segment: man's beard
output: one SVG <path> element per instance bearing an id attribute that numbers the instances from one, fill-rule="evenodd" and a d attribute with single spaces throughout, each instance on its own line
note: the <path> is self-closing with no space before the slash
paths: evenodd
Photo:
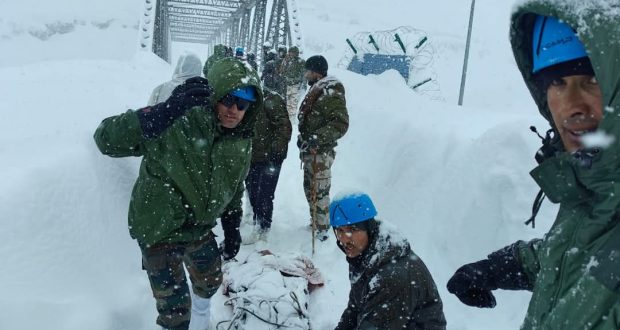
<path id="1" fill-rule="evenodd" d="M 308 80 L 307 84 L 310 86 L 312 86 L 318 81 L 316 80 Z"/>

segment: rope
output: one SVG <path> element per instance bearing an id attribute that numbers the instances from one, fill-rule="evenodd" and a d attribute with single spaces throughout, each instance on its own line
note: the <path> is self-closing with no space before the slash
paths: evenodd
<path id="1" fill-rule="evenodd" d="M 224 320 L 217 323 L 216 330 L 224 329 L 226 330 L 239 329 L 237 326 L 237 321 L 241 322 L 246 319 L 248 314 L 265 323 L 276 327 L 276 329 L 283 328 L 295 328 L 284 323 L 278 323 L 278 311 L 274 306 L 279 302 L 283 302 L 283 300 L 277 299 L 270 300 L 266 299 L 261 299 L 257 301 L 254 301 L 245 297 L 234 297 L 227 300 L 224 304 L 232 307 L 233 303 L 243 298 L 243 303 L 234 305 L 235 312 L 233 316 L 230 320 Z M 265 304 L 270 308 L 268 309 L 274 311 L 275 315 L 269 314 L 268 320 L 264 316 L 258 315 L 255 311 L 243 306 L 240 304 L 255 305 L 259 306 L 259 308 Z M 289 295 L 293 301 L 291 304 L 300 317 L 304 317 L 306 316 L 299 301 L 298 297 L 295 292 L 291 291 Z M 271 321 L 270 319 L 275 317 L 276 321 Z M 228 323 L 228 327 L 222 328 L 227 323 Z"/>

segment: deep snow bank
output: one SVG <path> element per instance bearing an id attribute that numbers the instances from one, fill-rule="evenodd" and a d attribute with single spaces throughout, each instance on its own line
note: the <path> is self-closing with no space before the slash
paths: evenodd
<path id="1" fill-rule="evenodd" d="M 496 310 L 469 309 L 444 290 L 447 279 L 460 264 L 481 258 L 493 250 L 514 241 L 540 235 L 551 222 L 554 209 L 545 203 L 535 231 L 522 225 L 537 189 L 526 173 L 534 164 L 533 156 L 539 140 L 527 129 L 530 124 L 544 127 L 512 62 L 504 30 L 487 28 L 496 23 L 507 24 L 507 4 L 481 1 L 464 107 L 456 107 L 468 6 L 456 6 L 446 0 L 421 5 L 399 0 L 388 6 L 370 1 L 363 2 L 313 0 L 300 5 L 307 57 L 321 51 L 331 63 L 337 63 L 346 46 L 343 39 L 360 30 L 386 29 L 408 24 L 430 32 L 438 55 L 435 65 L 446 102 L 434 102 L 407 89 L 397 72 L 364 77 L 333 67 L 329 71 L 345 83 L 352 127 L 337 149 L 332 193 L 351 189 L 366 190 L 375 200 L 381 218 L 400 228 L 433 273 L 443 298 L 450 329 L 485 329 L 491 324 L 500 329 L 515 329 L 521 322 L 528 298 L 527 293 L 500 293 Z M 4 258 L 0 281 L 6 284 L 0 302 L 3 313 L 0 328 L 41 329 L 152 329 L 155 311 L 146 277 L 140 268 L 139 250 L 126 231 L 126 214 L 130 191 L 137 171 L 138 159 L 112 159 L 99 155 L 92 140 L 92 132 L 104 117 L 144 105 L 152 88 L 169 77 L 173 69 L 152 55 L 133 54 L 134 29 L 120 25 L 103 29 L 86 24 L 71 33 L 54 35 L 34 46 L 31 34 L 15 34 L 0 41 L 17 52 L 0 59 L 0 151 L 3 188 L 0 192 L 0 256 Z M 275 252 L 300 251 L 310 254 L 307 207 L 301 186 L 302 177 L 293 138 L 277 191 L 273 229 L 268 246 L 243 246 L 240 258 L 253 250 L 267 247 Z M 312 317 L 315 329 L 329 329 L 335 325 L 348 297 L 347 263 L 332 239 L 319 245 L 314 260 L 325 276 L 327 285 L 310 296 Z M 83 4 L 57 3 L 58 8 L 45 14 L 64 22 L 73 8 L 88 23 L 101 18 Z M 39 19 L 24 8 L 32 3 L 0 5 L 0 9 L 19 10 L 31 24 Z M 119 3 L 108 3 L 112 11 L 115 21 L 134 20 Z M 214 298 L 214 321 L 226 319 L 225 297 Z M 83 54 L 81 44 L 95 40 L 105 45 Z M 2 36 L 16 19 L 1 18 Z M 94 28 L 103 34 L 94 38 Z"/>

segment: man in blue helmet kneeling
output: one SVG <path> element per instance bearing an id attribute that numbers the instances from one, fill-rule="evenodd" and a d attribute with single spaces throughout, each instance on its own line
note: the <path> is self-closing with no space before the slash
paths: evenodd
<path id="1" fill-rule="evenodd" d="M 330 222 L 336 236 L 338 247 L 345 253 L 349 268 L 351 286 L 348 305 L 342 315 L 336 330 L 357 329 L 418 329 L 437 330 L 446 328 L 443 306 L 433 278 L 423 262 L 411 249 L 407 240 L 383 223 L 375 219 L 377 212 L 373 203 L 369 196 L 363 193 L 355 193 L 336 197 L 330 205 Z"/>

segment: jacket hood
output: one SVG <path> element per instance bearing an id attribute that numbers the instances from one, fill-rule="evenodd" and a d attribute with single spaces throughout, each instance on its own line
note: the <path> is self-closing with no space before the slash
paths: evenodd
<path id="1" fill-rule="evenodd" d="M 532 33 L 535 19 L 537 15 L 553 16 L 565 22 L 575 29 L 587 51 L 602 92 L 603 104 L 606 110 L 606 117 L 618 117 L 608 115 L 611 108 L 618 112 L 618 90 L 620 86 L 620 6 L 617 2 L 605 0 L 523 0 L 515 7 L 511 18 L 510 33 L 510 40 L 517 65 L 530 92 L 542 115 L 549 123 L 556 133 L 553 143 L 557 150 L 564 150 L 547 104 L 545 91 L 540 88 L 533 77 L 532 70 Z M 611 126 L 618 126 L 609 122 L 609 118 L 605 118 L 599 127 L 609 134 Z"/>
<path id="2" fill-rule="evenodd" d="M 174 80 L 184 81 L 189 78 L 199 76 L 201 76 L 202 72 L 202 63 L 199 57 L 194 54 L 189 53 L 180 56 L 177 62 L 172 78 Z"/>
<path id="3" fill-rule="evenodd" d="M 530 173 L 550 200 L 555 203 L 588 203 L 594 207 L 590 221 L 596 221 L 604 223 L 610 219 L 620 205 L 620 157 L 620 97 L 618 92 L 620 88 L 620 5 L 617 1 L 597 0 L 527 0 L 521 2 L 515 9 L 511 18 L 510 39 L 517 65 L 542 115 L 556 131 L 556 144 L 560 145 L 558 150 L 563 150 L 546 101 L 546 91 L 540 90 L 532 76 L 532 33 L 535 15 L 553 16 L 567 23 L 575 29 L 588 54 L 602 94 L 603 118 L 598 127 L 597 134 L 610 142 L 595 149 L 583 150 L 571 154 L 563 152 L 544 161 Z"/>
<path id="4" fill-rule="evenodd" d="M 223 44 L 219 44 L 214 46 L 214 50 L 213 53 L 214 55 L 223 56 L 226 54 L 226 50 L 227 50 L 226 46 L 222 45 Z"/>
<path id="5" fill-rule="evenodd" d="M 214 91 L 211 97 L 211 103 L 214 109 L 218 101 L 224 96 L 237 88 L 250 86 L 255 88 L 257 93 L 257 101 L 252 103 L 240 124 L 231 131 L 251 135 L 258 111 L 263 107 L 263 93 L 258 75 L 249 64 L 234 58 L 224 58 L 214 63 L 212 67 L 209 69 L 207 78 Z"/>

